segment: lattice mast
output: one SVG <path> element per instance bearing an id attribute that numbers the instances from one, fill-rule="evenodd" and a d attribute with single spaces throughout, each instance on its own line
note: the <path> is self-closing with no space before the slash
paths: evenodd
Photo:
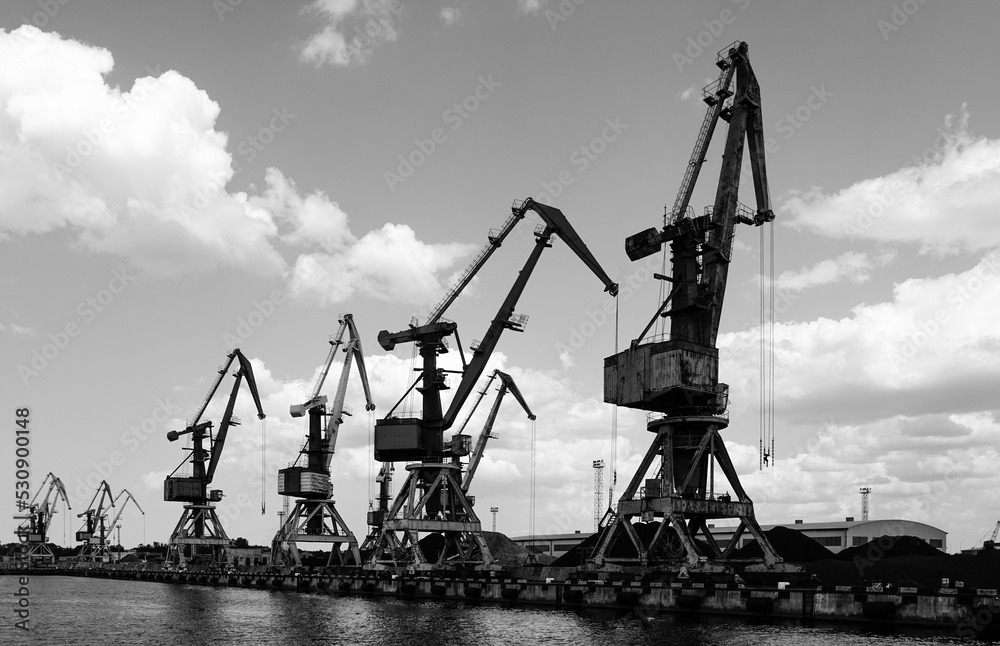
<path id="1" fill-rule="evenodd" d="M 872 490 L 871 487 L 862 487 L 860 490 L 862 501 L 861 517 L 863 521 L 869 521 L 869 497 Z"/>
<path id="2" fill-rule="evenodd" d="M 594 524 L 595 532 L 598 531 L 603 513 L 603 470 L 605 465 L 604 460 L 595 460 L 591 463 L 594 470 Z"/>
<path id="3" fill-rule="evenodd" d="M 780 561 L 754 518 L 753 504 L 743 488 L 719 432 L 727 426 L 728 386 L 719 382 L 717 341 L 736 223 L 760 226 L 773 220 L 765 164 L 759 86 L 749 61 L 747 44 L 740 41 L 721 51 L 715 62 L 720 69 L 719 79 L 705 88 L 704 99 L 709 106 L 674 205 L 662 229 L 650 228 L 626 239 L 626 251 L 632 261 L 659 252 L 665 243 L 671 246 L 671 275 L 659 277 L 672 287 L 653 317 L 627 350 L 605 360 L 605 402 L 650 411 L 647 429 L 657 435 L 618 504 L 617 512 L 603 529 L 593 556 L 593 565 L 686 567 L 710 569 L 729 558 L 746 530 L 762 545 L 765 563 L 772 565 Z M 718 119 L 730 122 L 714 204 L 697 217 L 688 205 Z M 757 207 L 754 212 L 737 201 L 744 142 L 748 143 Z M 723 548 L 714 540 L 707 521 L 718 518 L 741 519 L 733 540 Z M 659 316 L 670 320 L 669 339 L 644 338 Z M 719 494 L 715 482 L 716 464 L 721 469 L 733 493 Z M 630 542 L 633 556 L 611 558 L 618 541 Z M 648 524 L 650 532 L 636 530 L 634 519 Z"/>

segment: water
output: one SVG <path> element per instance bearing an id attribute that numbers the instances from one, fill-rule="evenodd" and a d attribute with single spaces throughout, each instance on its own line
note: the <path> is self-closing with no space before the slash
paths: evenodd
<path id="1" fill-rule="evenodd" d="M 31 577 L 30 582 L 30 633 L 15 629 L 12 599 L 16 581 L 11 576 L 0 576 L 0 590 L 7 602 L 1 611 L 0 645 L 102 646 L 186 645 L 239 646 L 251 644 L 286 644 L 471 645 L 549 644 L 614 646 L 630 644 L 704 646 L 841 645 L 903 646 L 968 643 L 953 632 L 913 630 L 898 632 L 841 624 L 798 625 L 779 621 L 747 621 L 677 615 L 595 610 L 579 611 L 448 602 L 349 597 L 260 590 L 64 577 Z"/>

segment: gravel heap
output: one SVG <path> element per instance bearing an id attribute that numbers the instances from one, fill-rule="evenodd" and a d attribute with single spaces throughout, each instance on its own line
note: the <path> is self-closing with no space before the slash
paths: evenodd
<path id="1" fill-rule="evenodd" d="M 780 526 L 765 532 L 768 541 L 777 553 L 784 561 L 794 563 L 811 563 L 822 560 L 834 558 L 832 552 L 810 537 L 794 529 Z M 734 552 L 734 558 L 759 558 L 763 556 L 763 552 L 755 539 Z"/>
<path id="2" fill-rule="evenodd" d="M 911 536 L 890 536 L 886 535 L 872 540 L 864 544 L 845 549 L 833 557 L 840 560 L 853 561 L 856 555 L 865 559 L 882 558 L 893 558 L 909 556 L 920 556 L 941 557 L 946 555 L 938 549 L 931 546 L 924 540 Z"/>

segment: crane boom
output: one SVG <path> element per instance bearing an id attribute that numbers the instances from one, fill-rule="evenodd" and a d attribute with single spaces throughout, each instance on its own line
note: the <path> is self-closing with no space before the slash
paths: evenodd
<path id="1" fill-rule="evenodd" d="M 129 501 L 131 501 L 140 512 L 145 516 L 145 513 L 132 494 L 128 490 L 123 488 L 123 490 L 115 497 L 114 502 L 117 503 L 120 498 L 125 495 L 126 499 L 119 508 L 113 520 L 108 525 L 109 528 L 114 528 Z"/>
<path id="2" fill-rule="evenodd" d="M 521 295 L 542 252 L 550 243 L 551 235 L 557 235 L 565 242 L 605 285 L 605 291 L 610 292 L 612 296 L 617 295 L 618 287 L 605 272 L 559 209 L 536 202 L 531 198 L 527 198 L 519 206 L 515 203 L 515 211 L 525 212 L 529 209 L 534 210 L 546 223 L 543 231 L 537 235 L 536 245 L 479 345 L 474 351 L 472 360 L 468 364 L 445 416 L 442 431 L 451 426 L 482 373 L 504 330 L 509 329 L 520 331 L 521 326 L 514 318 L 514 308 Z"/>
<path id="3" fill-rule="evenodd" d="M 325 464 L 328 470 L 335 450 L 340 426 L 343 420 L 346 393 L 349 379 L 352 358 L 357 366 L 366 400 L 366 411 L 371 411 L 375 409 L 371 394 L 360 338 L 351 314 L 345 314 L 344 320 L 349 329 L 350 338 L 343 350 L 346 354 L 339 383 L 329 415 L 325 434 L 326 452 Z"/>
<path id="4" fill-rule="evenodd" d="M 290 406 L 290 413 L 292 417 L 302 417 L 310 410 L 315 407 L 326 403 L 326 398 L 319 395 L 328 373 L 335 357 L 338 347 L 343 344 L 343 336 L 348 326 L 347 320 L 350 315 L 346 315 L 340 322 L 340 326 L 336 335 L 332 336 L 330 340 L 330 348 L 322 369 L 306 402 L 302 404 L 298 404 Z"/>
<path id="5" fill-rule="evenodd" d="M 458 297 L 464 289 L 471 281 L 497 248 L 499 248 L 504 240 L 517 224 L 524 216 L 524 212 L 513 211 L 499 231 L 491 230 L 488 236 L 488 243 L 481 250 L 441 301 L 431 312 L 425 324 L 432 324 L 437 322 L 447 309 Z"/>
<path id="6" fill-rule="evenodd" d="M 497 396 L 471 455 L 467 469 L 462 481 L 462 490 L 468 492 L 485 449 L 488 440 L 495 437 L 492 431 L 500 406 L 506 392 L 511 392 L 525 411 L 529 420 L 535 421 L 536 417 L 531 411 L 518 388 L 510 375 L 499 370 L 494 370 L 487 385 L 487 389 L 494 377 L 499 376 L 501 381 Z"/>

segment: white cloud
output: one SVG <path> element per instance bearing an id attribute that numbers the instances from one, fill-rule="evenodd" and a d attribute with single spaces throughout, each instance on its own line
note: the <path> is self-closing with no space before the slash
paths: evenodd
<path id="1" fill-rule="evenodd" d="M 16 324 L 5 325 L 0 322 L 0 332 L 8 333 L 17 336 L 36 336 L 37 333 L 34 329 Z"/>
<path id="2" fill-rule="evenodd" d="M 907 280 L 895 286 L 891 302 L 857 305 L 848 317 L 838 320 L 821 318 L 814 321 L 775 323 L 776 406 L 786 420 L 798 423 L 830 417 L 851 422 L 867 422 L 903 414 L 958 414 L 995 408 L 995 393 L 1000 384 L 1000 336 L 995 327 L 996 305 L 1000 300 L 1000 252 L 992 252 L 967 271 L 932 278 Z M 756 328 L 719 336 L 721 371 L 734 388 L 734 401 L 752 402 L 759 382 L 758 353 L 760 329 Z M 794 302 L 783 316 L 794 317 Z"/>
<path id="3" fill-rule="evenodd" d="M 823 260 L 811 266 L 798 271 L 784 271 L 773 280 L 775 290 L 800 291 L 817 286 L 839 282 L 845 280 L 858 284 L 869 281 L 873 268 L 885 265 L 895 257 L 895 252 L 885 252 L 875 257 L 854 251 L 841 254 L 835 258 Z M 755 278 L 760 282 L 761 276 Z"/>
<path id="4" fill-rule="evenodd" d="M 398 35 L 395 24 L 401 5 L 395 0 L 315 0 L 302 11 L 318 16 L 323 23 L 322 29 L 297 46 L 301 61 L 320 66 L 324 64 L 344 66 L 367 63 L 377 48 L 386 43 L 396 42 Z"/>
<path id="5" fill-rule="evenodd" d="M 268 240 L 275 228 L 267 213 L 250 213 L 243 194 L 228 195 L 223 188 L 234 174 L 225 134 L 214 130 L 220 107 L 188 79 L 173 71 L 138 79 L 128 91 L 106 85 L 103 78 L 114 67 L 110 52 L 25 26 L 11 33 L 0 32 L 0 65 L 12 72 L 0 78 L 0 170 L 0 225 L 12 234 L 43 233 L 64 228 L 79 232 L 75 243 L 85 249 L 127 256 L 140 269 L 163 273 L 208 269 L 220 265 L 241 267 L 265 276 L 282 275 L 287 265 Z"/>
<path id="6" fill-rule="evenodd" d="M 440 13 L 440 20 L 446 25 L 452 25 L 458 22 L 461 18 L 461 10 L 455 7 L 443 7 Z"/>
<path id="7" fill-rule="evenodd" d="M 881 177 L 861 181 L 836 193 L 825 193 L 821 188 L 790 194 L 783 209 L 792 214 L 791 227 L 837 238 L 856 238 L 919 244 L 922 252 L 949 253 L 965 250 L 979 251 L 1000 245 L 1000 220 L 995 216 L 1000 202 L 1000 140 L 971 136 L 968 127 L 968 114 L 964 105 L 957 120 L 950 115 L 933 149 L 912 165 Z"/>
<path id="8" fill-rule="evenodd" d="M 518 7 L 521 12 L 529 14 L 538 14 L 547 4 L 547 0 L 517 0 Z"/>
<path id="9" fill-rule="evenodd" d="M 0 65 L 11 72 L 0 77 L 0 227 L 10 235 L 43 234 L 64 229 L 74 234 L 74 245 L 89 251 L 123 256 L 137 269 L 158 276 L 205 272 L 224 265 L 267 277 L 286 277 L 297 295 L 321 294 L 320 302 L 333 303 L 356 294 L 423 304 L 442 289 L 436 272 L 445 272 L 472 247 L 465 244 L 423 244 L 410 227 L 390 223 L 359 238 L 350 231 L 348 215 L 321 190 L 304 195 L 276 168 L 267 169 L 262 191 L 228 192 L 225 187 L 236 173 L 226 134 L 215 129 L 221 107 L 191 81 L 174 70 L 136 80 L 130 91 L 108 86 L 103 79 L 114 67 L 110 52 L 25 26 L 10 34 L 0 31 Z M 308 253 L 288 262 L 278 249 L 279 242 L 284 248 L 307 249 Z M 355 2 L 326 2 L 330 12 L 350 11 Z"/>

